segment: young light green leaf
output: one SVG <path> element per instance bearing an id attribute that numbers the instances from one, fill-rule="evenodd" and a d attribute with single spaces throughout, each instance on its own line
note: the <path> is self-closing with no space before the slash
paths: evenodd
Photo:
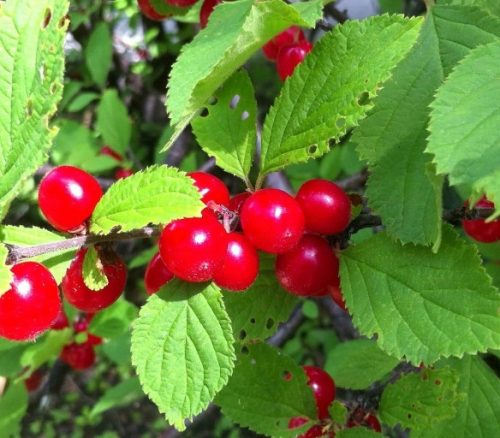
<path id="1" fill-rule="evenodd" d="M 204 151 L 209 155 L 216 158 L 217 165 L 226 171 L 239 177 L 245 181 L 250 188 L 249 176 L 256 145 L 256 123 L 257 107 L 252 83 L 248 75 L 243 69 L 229 78 L 220 90 L 215 93 L 215 100 L 206 106 L 208 114 L 196 118 L 192 123 L 194 133 L 198 142 Z"/>
<path id="2" fill-rule="evenodd" d="M 67 239 L 66 237 L 48 230 L 36 227 L 29 227 L 5 225 L 0 228 L 0 241 L 5 244 L 23 247 L 27 247 L 40 244 L 61 242 Z M 75 250 L 62 250 L 44 254 L 29 259 L 41 263 L 47 267 L 58 283 L 62 280 L 69 266 L 75 255 Z"/>
<path id="3" fill-rule="evenodd" d="M 113 49 L 111 33 L 108 24 L 104 21 L 100 21 L 96 25 L 91 34 L 84 52 L 86 65 L 95 83 L 102 87 L 105 85 L 110 68 L 112 64 L 112 59 Z"/>
<path id="4" fill-rule="evenodd" d="M 167 109 L 175 130 L 165 148 L 169 147 L 200 109 L 220 86 L 258 49 L 277 34 L 292 25 L 312 27 L 321 16 L 322 1 L 316 0 L 289 5 L 280 0 L 264 0 L 257 2 L 250 0 L 242 0 L 234 2 L 224 2 L 215 9 L 206 28 L 199 32 L 192 42 L 184 46 L 180 55 L 171 72 L 167 100 Z"/>
<path id="5" fill-rule="evenodd" d="M 94 246 L 89 246 L 84 258 L 82 269 L 82 274 L 85 285 L 91 290 L 98 291 L 102 289 L 107 286 L 109 282 L 107 277 L 103 270 L 103 266 L 98 254 Z"/>
<path id="6" fill-rule="evenodd" d="M 12 273 L 9 266 L 5 264 L 8 254 L 8 250 L 6 246 L 0 243 L 0 297 L 7 291 L 11 288 L 10 284 L 12 280 Z"/>
<path id="7" fill-rule="evenodd" d="M 65 345 L 69 343 L 74 333 L 68 328 L 63 330 L 52 330 L 33 344 L 28 345 L 21 357 L 20 363 L 23 368 L 29 368 L 30 372 L 34 371 L 47 362 L 57 357 Z"/>
<path id="8" fill-rule="evenodd" d="M 329 413 L 333 421 L 338 424 L 343 425 L 347 422 L 348 418 L 348 411 L 345 405 L 337 400 L 333 400 L 335 401 L 330 405 L 329 409 Z"/>
<path id="9" fill-rule="evenodd" d="M 426 430 L 435 423 L 454 417 L 457 412 L 457 403 L 459 399 L 459 394 L 457 390 L 459 378 L 458 373 L 449 367 L 436 370 L 426 368 L 417 373 L 413 373 L 403 376 L 396 382 L 387 386 L 382 395 L 379 410 L 379 414 L 382 421 L 391 426 L 399 424 L 406 428 Z"/>
<path id="10" fill-rule="evenodd" d="M 111 409 L 128 405 L 144 397 L 144 392 L 143 392 L 138 377 L 131 377 L 108 389 L 96 403 L 90 412 L 90 416 L 94 417 Z"/>
<path id="11" fill-rule="evenodd" d="M 242 294 L 231 292 L 224 293 L 224 300 L 227 311 L 230 317 L 235 335 L 242 342 L 255 342 L 255 340 L 264 340 L 270 336 L 276 331 L 279 324 L 287 320 L 298 301 L 295 296 L 285 291 L 279 284 L 276 278 L 274 266 L 275 258 L 266 254 L 261 254 L 260 261 L 259 275 L 251 287 Z"/>
<path id="12" fill-rule="evenodd" d="M 185 421 L 204 410 L 227 382 L 233 370 L 235 358 L 231 323 L 225 310 L 219 288 L 211 284 L 198 284 L 172 280 L 156 294 L 149 298 L 147 304 L 142 307 L 139 317 L 133 325 L 132 338 L 132 361 L 135 366 L 144 391 L 165 415 L 167 420 L 179 430 L 185 430 Z"/>
<path id="13" fill-rule="evenodd" d="M 203 207 L 198 190 L 194 186 L 192 180 L 183 173 L 174 168 L 161 166 L 152 166 L 129 177 L 118 181 L 111 186 L 98 203 L 92 216 L 90 229 L 92 233 L 101 234 L 107 233 L 116 228 L 125 231 L 141 228 L 149 224 L 165 224 L 175 219 L 186 217 L 199 216 Z"/>
<path id="14" fill-rule="evenodd" d="M 21 422 L 28 408 L 28 394 L 22 382 L 9 387 L 4 394 L 0 396 L 0 411 L 2 414 L 0 417 L 0 436 L 7 437 L 20 436 Z"/>
<path id="15" fill-rule="evenodd" d="M 366 339 L 359 339 L 340 343 L 329 352 L 325 366 L 325 370 L 332 376 L 337 386 L 352 389 L 365 389 L 375 382 L 385 377 L 399 362 L 399 360 L 388 355 L 381 350 L 374 341 Z"/>
<path id="16" fill-rule="evenodd" d="M 462 397 L 457 404 L 457 414 L 452 418 L 436 424 L 431 428 L 418 434 L 411 434 L 420 438 L 452 436 L 458 438 L 476 437 L 481 438 L 488 438 L 497 435 L 500 428 L 500 381 L 494 371 L 478 356 L 465 356 L 462 360 L 452 359 L 441 361 L 438 366 L 452 367 L 459 375 L 458 391 Z"/>
<path id="17" fill-rule="evenodd" d="M 364 336 L 371 337 L 376 334 L 379 347 L 391 356 L 405 358 L 414 364 L 432 363 L 441 357 L 461 356 L 465 353 L 483 352 L 490 348 L 500 348 L 500 319 L 497 314 L 500 304 L 500 295 L 485 272 L 475 248 L 461 239 L 451 227 L 445 226 L 443 230 L 443 241 L 439 252 L 435 254 L 425 247 L 401 246 L 382 233 L 349 248 L 341 254 L 341 279 L 342 291 L 354 323 Z"/>
<path id="18" fill-rule="evenodd" d="M 297 437 L 297 429 L 292 430 L 288 429 L 288 423 L 291 417 L 302 417 L 314 420 L 317 415 L 312 393 L 306 383 L 306 377 L 304 371 L 293 360 L 267 344 L 249 344 L 238 356 L 238 360 L 233 374 L 227 386 L 220 392 L 215 401 L 225 415 L 235 422 L 258 433 L 275 437 Z M 307 426 L 298 430 L 303 431 Z"/>
<path id="19" fill-rule="evenodd" d="M 313 50 L 297 68 L 291 78 L 286 81 L 281 92 L 266 118 L 263 130 L 260 180 L 269 172 L 275 171 L 292 164 L 320 156 L 329 150 L 329 141 L 338 139 L 357 124 L 372 106 L 371 101 L 386 80 L 390 77 L 391 71 L 404 57 L 416 40 L 421 23 L 421 19 L 407 19 L 400 16 L 390 16 L 384 15 L 360 21 L 349 21 L 341 26 L 337 26 L 317 43 Z"/>
<path id="20" fill-rule="evenodd" d="M 10 203 L 21 191 L 26 180 L 47 158 L 47 154 L 56 130 L 49 128 L 49 120 L 56 110 L 56 106 L 62 95 L 62 82 L 64 67 L 64 54 L 63 49 L 66 30 L 68 22 L 65 18 L 69 7 L 68 0 L 10 0 L 1 4 L 0 11 L 0 50 L 2 54 L 0 62 L 0 88 L 2 92 L 0 106 L 0 218 L 4 217 Z"/>
<path id="21" fill-rule="evenodd" d="M 111 147 L 116 151 L 123 155 L 126 151 L 129 145 L 131 136 L 131 122 L 126 107 L 121 100 L 116 90 L 106 90 L 102 96 L 100 103 L 97 109 L 97 114 L 96 129 L 102 135 L 104 143 Z"/>
<path id="22" fill-rule="evenodd" d="M 136 306 L 127 301 L 123 298 L 121 298 L 109 307 L 97 313 L 92 320 L 89 326 L 89 332 L 95 335 L 108 339 L 116 338 L 129 331 L 132 323 L 136 319 L 138 311 Z"/>
<path id="23" fill-rule="evenodd" d="M 500 169 L 499 165 L 500 147 L 498 128 L 500 121 L 500 80 L 496 72 L 500 69 L 500 40 L 475 49 L 453 70 L 446 82 L 438 91 L 432 107 L 429 142 L 427 151 L 433 154 L 438 173 L 447 174 L 452 185 L 469 184 L 480 194 L 485 193 L 496 205 L 496 211 L 493 217 L 500 217 Z"/>

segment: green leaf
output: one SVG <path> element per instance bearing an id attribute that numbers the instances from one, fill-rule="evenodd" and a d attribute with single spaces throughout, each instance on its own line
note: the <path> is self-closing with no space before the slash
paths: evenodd
<path id="1" fill-rule="evenodd" d="M 235 422 L 258 433 L 276 437 L 291 437 L 297 435 L 297 430 L 288 430 L 288 421 L 293 417 L 303 417 L 315 420 L 317 414 L 312 392 L 306 383 L 306 377 L 304 371 L 291 359 L 267 344 L 258 343 L 249 345 L 239 354 L 234 372 L 227 386 L 220 392 L 215 401 L 225 415 Z"/>
<path id="2" fill-rule="evenodd" d="M 399 362 L 399 360 L 389 356 L 382 351 L 377 345 L 375 341 L 363 339 L 340 343 L 329 352 L 325 366 L 325 370 L 332 376 L 337 386 L 352 389 L 365 389 L 375 382 L 385 377 Z"/>
<path id="3" fill-rule="evenodd" d="M 112 59 L 113 49 L 111 33 L 108 24 L 103 21 L 99 21 L 96 25 L 91 34 L 84 52 L 86 65 L 95 83 L 102 87 L 105 85 L 110 68 L 112 64 Z"/>
<path id="4" fill-rule="evenodd" d="M 110 360 L 118 365 L 126 367 L 130 367 L 131 361 L 131 335 L 130 331 L 129 331 L 115 338 L 113 338 L 108 341 L 101 346 L 102 351 Z"/>
<path id="5" fill-rule="evenodd" d="M 236 338 L 243 342 L 252 342 L 266 339 L 276 331 L 279 324 L 287 320 L 298 301 L 295 296 L 285 291 L 279 284 L 276 278 L 274 266 L 275 262 L 274 257 L 261 253 L 259 274 L 256 280 L 250 288 L 243 293 L 224 292 L 224 300 L 227 311 L 230 317 Z"/>
<path id="6" fill-rule="evenodd" d="M 90 229 L 92 233 L 101 234 L 107 233 L 116 228 L 125 231 L 141 228 L 149 224 L 165 224 L 175 219 L 198 216 L 204 206 L 200 199 L 200 194 L 193 184 L 192 180 L 183 173 L 173 168 L 165 166 L 152 166 L 125 179 L 120 180 L 113 184 L 100 200 L 95 209 L 92 216 Z"/>
<path id="7" fill-rule="evenodd" d="M 132 377 L 121 382 L 117 385 L 107 390 L 94 406 L 90 412 L 90 416 L 94 417 L 111 409 L 128 405 L 144 397 L 144 392 L 143 392 L 138 377 Z"/>
<path id="8" fill-rule="evenodd" d="M 130 143 L 132 128 L 131 121 L 128 115 L 127 109 L 121 100 L 116 90 L 106 90 L 103 95 L 97 110 L 96 130 L 102 135 L 104 143 L 111 147 L 120 154 L 124 155 Z"/>
<path id="9" fill-rule="evenodd" d="M 121 298 L 109 307 L 97 313 L 92 320 L 89 326 L 89 332 L 98 336 L 109 339 L 116 338 L 129 331 L 132 323 L 135 319 L 137 317 L 138 311 L 137 307 L 123 298 Z"/>
<path id="10" fill-rule="evenodd" d="M 189 12 L 193 8 L 187 7 L 176 7 L 169 4 L 164 1 L 166 0 L 150 0 L 151 5 L 155 11 L 162 15 L 167 16 L 175 15 L 176 16 L 182 16 Z"/>
<path id="11" fill-rule="evenodd" d="M 70 112 L 78 112 L 86 108 L 89 104 L 95 100 L 99 99 L 100 95 L 96 93 L 82 93 L 77 96 L 68 106 L 67 111 Z"/>
<path id="12" fill-rule="evenodd" d="M 438 91 L 432 107 L 429 142 L 427 151 L 433 154 L 438 173 L 447 174 L 451 185 L 469 184 L 479 194 L 485 193 L 496 205 L 495 217 L 500 216 L 500 170 L 497 159 L 500 155 L 500 144 L 498 134 L 498 127 L 500 123 L 500 79 L 497 74 L 500 67 L 500 40 L 488 45 L 476 48 L 459 64 L 449 76 L 446 82 Z"/>
<path id="13" fill-rule="evenodd" d="M 443 230 L 443 241 L 439 252 L 435 254 L 425 247 L 403 246 L 391 240 L 384 232 L 345 250 L 341 256 L 341 279 L 342 291 L 354 323 L 363 335 L 371 337 L 377 333 L 377 343 L 387 354 L 399 358 L 404 358 L 414 364 L 432 363 L 441 357 L 461 356 L 465 353 L 483 352 L 490 348 L 500 348 L 500 319 L 498 313 L 500 302 L 500 294 L 491 284 L 491 280 L 485 272 L 475 248 L 461 239 L 451 227 L 445 226 Z"/>
<path id="14" fill-rule="evenodd" d="M 5 225 L 0 228 L 0 241 L 5 244 L 23 247 L 27 247 L 40 244 L 61 242 L 67 239 L 65 236 L 37 227 L 29 227 Z M 30 260 L 41 263 L 49 269 L 56 280 L 57 283 L 60 283 L 75 255 L 75 250 L 61 250 L 44 254 L 36 257 L 30 258 Z"/>
<path id="15" fill-rule="evenodd" d="M 241 70 L 228 79 L 222 88 L 215 93 L 215 102 L 207 104 L 208 115 L 198 116 L 192 123 L 194 133 L 199 144 L 208 155 L 216 158 L 216 164 L 224 170 L 241 178 L 250 186 L 249 176 L 256 145 L 256 127 L 257 105 L 254 95 L 253 85 L 247 73 Z"/>
<path id="16" fill-rule="evenodd" d="M 459 378 L 457 372 L 448 367 L 438 370 L 424 369 L 418 373 L 413 373 L 403 376 L 396 382 L 387 386 L 383 392 L 379 408 L 379 414 L 382 421 L 391 426 L 399 424 L 406 428 L 426 430 L 437 422 L 454 417 L 457 412 L 457 404 L 459 396 L 457 389 Z"/>
<path id="17" fill-rule="evenodd" d="M 0 398 L 0 411 L 2 415 L 0 417 L 0 436 L 5 437 L 19 436 L 21 429 L 21 422 L 28 408 L 28 395 L 23 383 L 22 382 L 9 387 L 5 393 Z"/>
<path id="18" fill-rule="evenodd" d="M 329 150 L 329 141 L 339 139 L 350 129 L 357 125 L 372 106 L 370 101 L 390 76 L 390 72 L 403 58 L 415 42 L 422 21 L 418 19 L 407 19 L 397 15 L 389 16 L 384 15 L 360 21 L 349 21 L 324 36 L 286 82 L 266 118 L 263 130 L 260 180 L 267 173 L 278 170 L 288 165 L 320 156 Z"/>
<path id="19" fill-rule="evenodd" d="M 10 342 L 0 337 L 0 376 L 10 377 L 18 376 L 22 369 L 20 361 L 24 351 L 28 345 L 23 343 L 14 342 Z"/>
<path id="20" fill-rule="evenodd" d="M 82 269 L 82 274 L 85 285 L 91 290 L 98 291 L 102 289 L 108 285 L 109 281 L 103 270 L 103 266 L 98 254 L 94 246 L 89 246 L 84 258 Z"/>
<path id="21" fill-rule="evenodd" d="M 288 5 L 280 0 L 264 0 L 257 2 L 253 0 L 241 0 L 239 1 L 221 3 L 214 11 L 206 28 L 197 34 L 191 43 L 184 45 L 180 55 L 171 72 L 167 100 L 167 109 L 175 130 L 165 148 L 169 147 L 201 108 L 219 87 L 264 44 L 286 28 L 293 25 L 312 27 L 321 16 L 322 4 L 321 0 L 316 0 Z"/>
<path id="22" fill-rule="evenodd" d="M 0 61 L 0 115 L 0 213 L 3 218 L 10 203 L 22 190 L 25 182 L 47 158 L 47 154 L 56 130 L 49 128 L 49 120 L 56 110 L 56 106 L 62 95 L 62 83 L 64 67 L 64 56 L 63 47 L 68 21 L 65 17 L 70 3 L 66 0 L 9 0 L 0 6 L 0 51 L 2 55 Z"/>
<path id="23" fill-rule="evenodd" d="M 354 428 L 349 428 L 338 431 L 335 436 L 339 438 L 380 438 L 381 434 L 374 431 L 370 429 L 363 427 L 352 427 Z"/>
<path id="24" fill-rule="evenodd" d="M 8 254 L 8 250 L 6 246 L 0 243 L 0 297 L 11 288 L 12 274 L 10 267 L 5 264 Z"/>
<path id="25" fill-rule="evenodd" d="M 500 428 L 500 381 L 495 373 L 479 356 L 465 356 L 462 360 L 450 359 L 440 362 L 440 366 L 451 366 L 459 375 L 458 391 L 462 396 L 457 405 L 457 413 L 455 417 L 437 424 L 432 428 L 422 432 L 421 437 L 439 437 L 452 436 L 458 438 L 472 437 L 477 438 L 488 438 L 497 435 Z"/>
<path id="26" fill-rule="evenodd" d="M 345 405 L 337 400 L 334 400 L 332 404 L 330 405 L 329 409 L 329 413 L 333 421 L 338 424 L 343 425 L 347 422 L 348 418 L 348 411 Z"/>
<path id="27" fill-rule="evenodd" d="M 132 361 L 135 366 L 144 391 L 165 415 L 167 420 L 179 430 L 185 430 L 185 420 L 190 419 L 205 409 L 215 396 L 227 382 L 233 370 L 234 362 L 234 341 L 229 318 L 225 310 L 219 289 L 211 284 L 186 283 L 173 279 L 156 294 L 150 297 L 146 305 L 142 307 L 139 318 L 134 322 L 132 334 Z"/>
<path id="28" fill-rule="evenodd" d="M 486 10 L 491 14 L 500 17 L 500 3 L 496 0 L 440 0 L 440 3 L 451 5 L 473 6 L 477 6 L 482 8 Z"/>
<path id="29" fill-rule="evenodd" d="M 63 330 L 51 331 L 41 338 L 35 343 L 28 346 L 24 351 L 21 358 L 21 363 L 22 367 L 29 367 L 31 373 L 32 372 L 44 364 L 56 358 L 62 350 L 65 345 L 69 343 L 73 335 L 73 331 L 68 328 Z"/>

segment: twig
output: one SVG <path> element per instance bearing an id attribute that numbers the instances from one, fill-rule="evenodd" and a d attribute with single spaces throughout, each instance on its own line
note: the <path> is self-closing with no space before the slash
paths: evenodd
<path id="1" fill-rule="evenodd" d="M 346 22 L 349 18 L 347 15 L 346 11 L 342 11 L 337 8 L 334 4 L 331 3 L 326 6 L 325 7 L 325 13 L 333 18 L 339 23 L 341 24 Z"/>
<path id="2" fill-rule="evenodd" d="M 280 325 L 276 333 L 267 340 L 267 343 L 274 346 L 279 347 L 283 345 L 294 335 L 297 330 L 301 325 L 305 319 L 302 310 L 302 304 L 300 304 L 295 307 L 288 321 Z"/>

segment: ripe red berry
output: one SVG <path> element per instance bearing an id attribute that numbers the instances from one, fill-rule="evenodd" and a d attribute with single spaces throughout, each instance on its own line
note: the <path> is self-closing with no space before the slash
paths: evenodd
<path id="1" fill-rule="evenodd" d="M 51 326 L 52 331 L 53 330 L 62 330 L 69 327 L 69 323 L 66 315 L 63 308 L 61 306 L 61 309 L 58 315 L 55 320 Z"/>
<path id="2" fill-rule="evenodd" d="M 114 179 L 117 180 L 124 179 L 129 177 L 134 174 L 134 171 L 132 169 L 120 168 L 114 172 Z"/>
<path id="3" fill-rule="evenodd" d="M 151 20 L 155 21 L 159 21 L 163 20 L 169 16 L 167 15 L 163 15 L 159 13 L 155 10 L 151 4 L 150 0 L 136 0 L 138 1 L 138 5 L 143 15 L 150 19 Z"/>
<path id="4" fill-rule="evenodd" d="M 43 373 L 38 369 L 37 369 L 26 379 L 24 380 L 24 384 L 28 392 L 33 392 L 37 390 L 40 386 L 43 378 Z"/>
<path id="5" fill-rule="evenodd" d="M 270 60 L 274 61 L 277 59 L 279 52 L 282 47 L 297 43 L 305 40 L 305 36 L 302 30 L 299 27 L 293 26 L 282 32 L 272 39 L 266 44 L 262 47 L 264 55 Z"/>
<path id="6" fill-rule="evenodd" d="M 319 296 L 327 294 L 329 286 L 335 284 L 338 280 L 338 272 L 339 266 L 338 259 L 326 240 L 318 235 L 304 235 L 296 246 L 288 252 L 278 255 L 275 267 L 277 279 L 284 289 L 295 295 L 304 296 Z"/>
<path id="7" fill-rule="evenodd" d="M 328 288 L 330 294 L 333 300 L 339 307 L 345 311 L 347 311 L 345 303 L 344 298 L 341 291 L 339 281 L 337 280 L 338 281 L 334 284 L 330 285 Z"/>
<path id="8" fill-rule="evenodd" d="M 213 280 L 219 287 L 234 291 L 242 291 L 248 289 L 255 280 L 258 274 L 259 265 L 259 261 L 256 249 L 250 243 L 244 235 L 236 232 L 228 233 L 227 252 L 220 267 L 214 272 Z"/>
<path id="9" fill-rule="evenodd" d="M 369 428 L 377 432 L 381 432 L 381 425 L 379 421 L 376 416 L 370 413 L 365 411 L 361 408 L 356 408 L 350 417 L 346 425 L 349 429 L 354 427 L 363 426 Z"/>
<path id="10" fill-rule="evenodd" d="M 11 283 L 11 288 L 0 297 L 0 336 L 15 341 L 23 341 L 32 340 L 50 328 L 56 319 L 61 309 L 61 303 L 58 286 L 49 270 L 39 263 L 30 261 L 16 264 L 11 269 L 13 276 Z"/>
<path id="11" fill-rule="evenodd" d="M 165 0 L 165 4 L 166 3 L 173 6 L 182 7 L 188 7 L 193 5 L 199 0 Z"/>
<path id="12" fill-rule="evenodd" d="M 319 425 L 315 425 L 310 428 L 303 434 L 300 435 L 296 438 L 315 438 L 327 436 L 330 437 L 334 437 L 334 432 L 328 432 L 324 433 L 323 428 Z M 301 417 L 294 417 L 290 419 L 288 424 L 288 428 L 291 429 L 297 428 L 303 425 L 309 421 L 305 418 Z"/>
<path id="13" fill-rule="evenodd" d="M 91 320 L 87 315 L 73 324 L 74 329 L 75 333 L 82 333 L 87 332 L 87 342 L 94 346 L 100 345 L 104 342 L 102 338 L 93 334 L 88 331 Z"/>
<path id="14" fill-rule="evenodd" d="M 49 223 L 57 229 L 61 231 L 71 232 L 80 231 L 93 212 L 96 205 L 102 196 L 103 192 L 97 180 L 90 174 L 78 168 L 70 166 L 60 166 L 55 168 L 45 175 L 41 182 L 39 187 L 38 198 L 40 208 Z"/>
<path id="15" fill-rule="evenodd" d="M 474 240 L 485 243 L 492 243 L 500 240 L 500 218 L 488 223 L 483 219 L 476 219 L 474 220 L 462 220 L 462 225 L 465 233 L 469 235 Z M 482 208 L 494 208 L 494 203 L 484 198 L 475 203 L 475 207 Z"/>
<path id="16" fill-rule="evenodd" d="M 174 276 L 168 269 L 162 260 L 158 251 L 150 261 L 147 266 L 144 279 L 145 281 L 145 287 L 148 294 L 151 295 L 157 292 L 160 288 L 171 280 Z"/>
<path id="17" fill-rule="evenodd" d="M 189 172 L 187 175 L 193 179 L 195 185 L 202 196 L 202 200 L 207 206 L 210 201 L 217 203 L 215 204 L 223 205 L 227 207 L 229 206 L 230 195 L 228 190 L 224 183 L 218 178 L 206 172 Z"/>
<path id="18" fill-rule="evenodd" d="M 229 205 L 229 209 L 239 215 L 243 206 L 243 205 L 246 201 L 251 195 L 251 193 L 247 192 L 243 192 L 233 196 L 230 200 Z"/>
<path id="19" fill-rule="evenodd" d="M 96 357 L 94 347 L 88 342 L 82 344 L 72 343 L 64 347 L 60 355 L 60 359 L 67 364 L 72 368 L 76 370 L 85 370 L 91 367 L 95 363 Z"/>
<path id="20" fill-rule="evenodd" d="M 351 204 L 348 196 L 342 189 L 332 182 L 322 179 L 313 179 L 304 183 L 299 189 L 297 193 L 296 198 L 304 213 L 307 231 L 323 234 L 335 234 L 343 231 L 349 225 L 351 214 Z"/>
<path id="21" fill-rule="evenodd" d="M 167 225 L 160 236 L 159 247 L 162 260 L 170 271 L 176 276 L 184 280 L 192 282 L 202 282 L 210 280 L 221 264 L 226 254 L 228 238 L 223 226 L 210 213 L 198 218 L 189 218 L 176 220 Z"/>
<path id="22" fill-rule="evenodd" d="M 291 45 L 282 47 L 278 54 L 277 63 L 277 69 L 280 79 L 284 81 L 288 77 L 292 75 L 297 65 L 301 63 L 309 52 L 312 50 L 313 46 L 307 41 L 302 41 Z"/>
<path id="23" fill-rule="evenodd" d="M 304 230 L 304 215 L 297 201 L 291 196 L 285 192 L 277 189 L 264 189 L 256 192 L 247 199 L 242 207 L 240 219 L 244 234 L 255 247 L 266 252 L 279 254 L 290 250 L 299 242 Z"/>
<path id="24" fill-rule="evenodd" d="M 303 367 L 308 379 L 308 386 L 312 387 L 314 398 L 315 398 L 319 419 L 324 419 L 329 417 L 328 409 L 335 397 L 335 385 L 331 376 L 320 368 L 309 366 L 305 366 Z"/>
<path id="25" fill-rule="evenodd" d="M 209 18 L 212 13 L 214 9 L 222 0 L 204 0 L 200 12 L 200 24 L 201 28 L 205 28 L 207 25 Z"/>
<path id="26" fill-rule="evenodd" d="M 297 428 L 307 423 L 308 421 L 308 419 L 303 417 L 292 417 L 289 421 L 288 425 L 288 429 L 292 429 Z"/>
<path id="27" fill-rule="evenodd" d="M 82 311 L 87 312 L 96 312 L 110 306 L 118 299 L 125 288 L 127 275 L 127 270 L 124 263 L 114 251 L 101 251 L 100 255 L 103 266 L 103 270 L 108 280 L 108 285 L 102 289 L 97 291 L 92 290 L 87 287 L 84 282 L 82 272 L 83 262 L 87 249 L 84 248 L 79 251 L 69 267 L 61 284 L 63 293 L 70 304 Z"/>
<path id="28" fill-rule="evenodd" d="M 102 155 L 108 156 L 119 162 L 123 161 L 123 156 L 116 151 L 112 148 L 106 145 L 101 148 L 100 153 Z"/>

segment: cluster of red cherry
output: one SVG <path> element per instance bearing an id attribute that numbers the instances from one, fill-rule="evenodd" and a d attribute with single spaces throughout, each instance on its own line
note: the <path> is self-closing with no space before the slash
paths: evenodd
<path id="1" fill-rule="evenodd" d="M 312 366 L 304 366 L 303 368 L 307 377 L 307 385 L 312 389 L 317 409 L 317 418 L 321 423 L 313 426 L 297 438 L 335 437 L 335 433 L 328 421 L 330 419 L 329 408 L 335 398 L 336 389 L 335 384 L 330 375 L 320 368 Z M 381 426 L 376 416 L 360 408 L 356 408 L 350 415 L 345 426 L 349 428 L 360 426 L 368 427 L 376 432 L 381 432 Z M 288 429 L 295 429 L 305 424 L 308 420 L 302 417 L 292 417 L 288 424 Z M 288 379 L 292 377 L 288 375 L 284 379 Z"/>
<path id="2" fill-rule="evenodd" d="M 491 243 L 500 241 L 500 218 L 489 222 L 483 219 L 476 219 L 470 220 L 464 219 L 462 222 L 462 226 L 465 233 L 475 240 L 484 243 Z M 475 208 L 486 209 L 494 209 L 494 203 L 482 197 L 474 206 Z M 464 206 L 468 207 L 468 202 L 466 202 Z"/>

